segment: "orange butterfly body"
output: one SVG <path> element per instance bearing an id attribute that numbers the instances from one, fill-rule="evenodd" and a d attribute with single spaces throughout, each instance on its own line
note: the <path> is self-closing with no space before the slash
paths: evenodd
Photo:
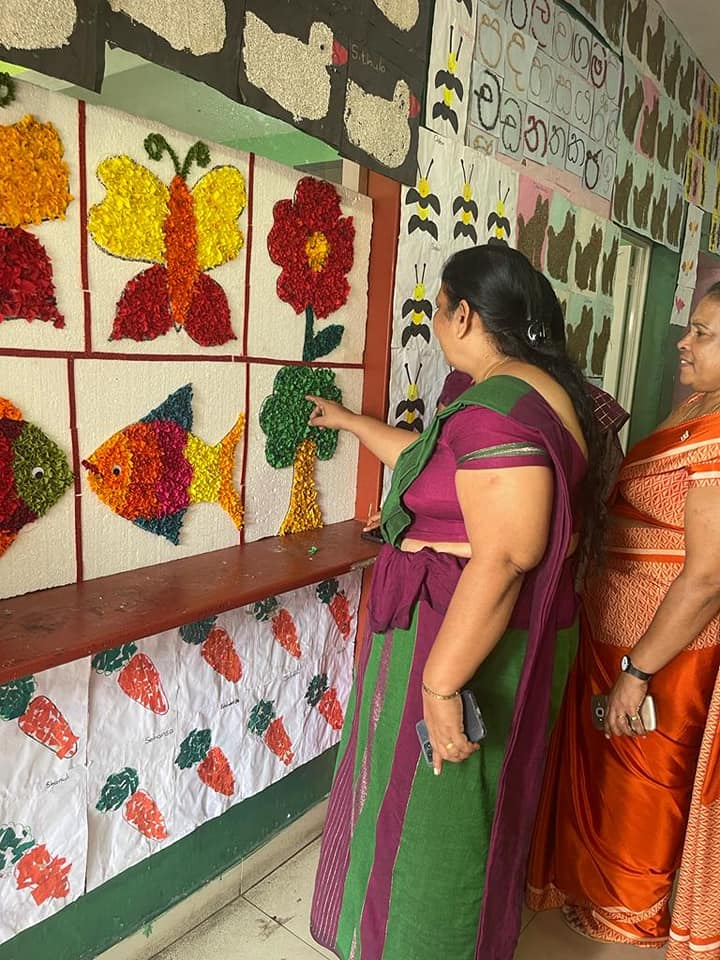
<path id="1" fill-rule="evenodd" d="M 192 339 L 204 346 L 218 346 L 234 338 L 228 303 L 222 287 L 204 272 L 236 258 L 245 240 L 236 222 L 246 205 L 245 179 L 239 170 L 230 166 L 214 167 L 190 187 L 186 179 L 194 163 L 203 168 L 211 162 L 208 147 L 200 141 L 190 148 L 182 165 L 167 141 L 160 134 L 150 134 L 143 143 L 150 158 L 159 161 L 166 151 L 174 162 L 175 174 L 168 188 L 150 170 L 126 156 L 111 157 L 99 163 L 98 176 L 108 192 L 104 200 L 89 210 L 88 230 L 100 247 L 116 257 L 153 263 L 127 284 L 118 302 L 111 339 L 150 340 L 167 333 L 170 329 L 185 330 Z"/>

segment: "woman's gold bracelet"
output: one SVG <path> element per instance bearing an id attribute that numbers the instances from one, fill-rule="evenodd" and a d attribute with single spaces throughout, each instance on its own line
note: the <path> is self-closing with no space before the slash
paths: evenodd
<path id="1" fill-rule="evenodd" d="M 440 701 L 448 701 L 456 698 L 460 696 L 460 692 L 458 691 L 448 695 L 440 694 L 434 691 L 427 686 L 423 680 L 422 687 L 424 693 L 433 698 Z"/>

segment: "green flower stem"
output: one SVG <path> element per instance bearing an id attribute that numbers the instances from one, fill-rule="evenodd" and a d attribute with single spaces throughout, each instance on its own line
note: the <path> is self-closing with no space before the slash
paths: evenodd
<path id="1" fill-rule="evenodd" d="M 309 304 L 305 309 L 305 330 L 303 350 L 303 361 L 308 362 L 314 360 L 314 313 L 312 308 Z"/>

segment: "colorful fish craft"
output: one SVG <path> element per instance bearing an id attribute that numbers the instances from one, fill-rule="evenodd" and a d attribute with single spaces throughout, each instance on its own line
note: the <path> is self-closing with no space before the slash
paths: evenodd
<path id="1" fill-rule="evenodd" d="M 192 386 L 187 384 L 169 396 L 163 403 L 140 420 L 115 433 L 81 464 L 87 471 L 89 485 L 99 499 L 118 515 L 132 522 L 142 529 L 163 537 L 177 546 L 187 508 L 193 503 L 217 502 L 229 515 L 238 529 L 243 526 L 244 510 L 242 500 L 233 483 L 235 451 L 244 429 L 245 417 L 241 414 L 228 434 L 216 445 L 207 444 L 192 433 Z"/>
<path id="2" fill-rule="evenodd" d="M 216 166 L 189 188 L 187 181 L 192 166 L 208 167 L 211 153 L 205 143 L 197 142 L 189 150 L 182 164 L 172 148 L 161 134 L 149 134 L 143 144 L 150 159 L 160 161 L 167 152 L 176 170 L 168 188 L 152 171 L 125 155 L 110 157 L 99 163 L 97 174 L 107 191 L 106 197 L 88 212 L 88 230 L 99 247 L 114 256 L 154 264 L 130 280 L 118 301 L 111 340 L 129 338 L 138 341 L 153 340 L 173 329 L 183 330 L 201 346 L 219 346 L 235 338 L 227 298 L 221 286 L 204 272 L 237 258 L 245 239 L 236 222 L 247 203 L 245 180 L 241 172 L 233 166 Z"/>
<path id="3" fill-rule="evenodd" d="M 21 412 L 9 401 L 0 397 L 0 557 L 10 547 L 23 527 L 41 517 L 56 503 L 73 483 L 73 475 L 66 457 L 60 448 L 38 427 L 25 421 Z"/>

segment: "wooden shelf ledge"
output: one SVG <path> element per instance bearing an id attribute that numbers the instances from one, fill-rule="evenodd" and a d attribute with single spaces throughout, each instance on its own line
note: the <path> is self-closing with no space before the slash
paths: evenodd
<path id="1" fill-rule="evenodd" d="M 351 571 L 373 562 L 379 547 L 361 538 L 362 522 L 351 520 L 301 534 L 270 538 L 253 543 L 9 599 L 0 601 L 0 683 L 66 663 L 188 623 Z"/>

